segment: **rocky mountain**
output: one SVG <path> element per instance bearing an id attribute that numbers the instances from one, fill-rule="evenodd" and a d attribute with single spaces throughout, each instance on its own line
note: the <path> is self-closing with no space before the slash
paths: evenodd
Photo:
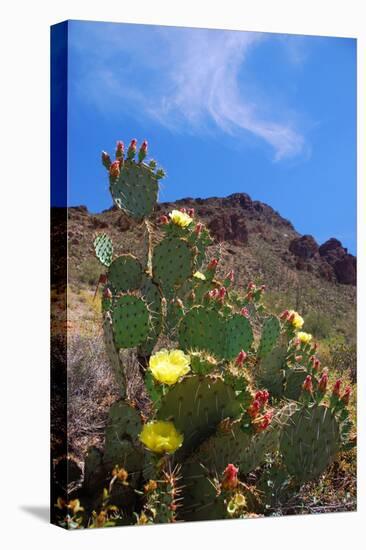
<path id="1" fill-rule="evenodd" d="M 185 198 L 175 202 L 159 203 L 151 222 L 155 240 L 159 235 L 159 217 L 175 208 L 194 208 L 196 216 L 208 226 L 216 242 L 209 249 L 209 257 L 220 255 L 223 274 L 233 268 L 236 274 L 236 285 L 239 290 L 247 285 L 250 279 L 266 284 L 271 307 L 275 309 L 285 306 L 298 308 L 304 313 L 314 310 L 328 315 L 337 326 L 354 325 L 356 293 L 356 258 L 348 252 L 337 239 L 333 238 L 319 245 L 312 236 L 299 234 L 291 223 L 269 206 L 259 201 L 252 200 L 246 193 L 236 193 L 224 198 Z M 104 231 L 113 238 L 116 254 L 130 252 L 139 256 L 145 234 L 145 227 L 130 221 L 116 206 L 98 214 L 90 214 L 85 206 L 69 208 L 68 223 L 69 285 L 96 285 L 100 266 L 94 258 L 92 243 L 94 234 Z"/>

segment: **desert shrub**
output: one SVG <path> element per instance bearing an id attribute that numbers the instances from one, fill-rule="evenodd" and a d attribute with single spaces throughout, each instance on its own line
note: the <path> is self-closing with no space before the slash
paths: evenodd
<path id="1" fill-rule="evenodd" d="M 81 263 L 80 268 L 80 272 L 78 276 L 80 283 L 90 286 L 96 286 L 99 279 L 99 277 L 103 270 L 100 264 L 96 258 L 92 257 L 85 260 Z"/>
<path id="2" fill-rule="evenodd" d="M 305 317 L 305 322 L 304 329 L 308 332 L 312 333 L 316 338 L 321 339 L 327 338 L 331 335 L 333 327 L 332 322 L 328 316 L 323 313 L 319 311 L 310 311 Z"/>

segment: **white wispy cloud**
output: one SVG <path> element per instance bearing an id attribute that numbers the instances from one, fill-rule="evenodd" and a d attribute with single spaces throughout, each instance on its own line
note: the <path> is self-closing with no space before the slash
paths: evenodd
<path id="1" fill-rule="evenodd" d="M 262 33 L 147 27 L 108 24 L 102 28 L 95 26 L 88 32 L 80 32 L 77 28 L 71 35 L 71 46 L 78 52 L 88 53 L 87 62 L 77 70 L 73 77 L 80 93 L 87 94 L 88 99 L 104 109 L 135 111 L 136 115 L 147 116 L 174 131 L 199 132 L 219 130 L 233 136 L 250 135 L 266 143 L 273 149 L 275 161 L 295 156 L 304 151 L 305 139 L 296 128 L 288 113 L 277 113 L 272 117 L 268 115 L 268 97 L 265 110 L 260 101 L 246 90 L 241 77 L 245 72 L 247 59 L 253 49 L 266 39 Z M 261 99 L 266 91 L 261 91 Z"/>

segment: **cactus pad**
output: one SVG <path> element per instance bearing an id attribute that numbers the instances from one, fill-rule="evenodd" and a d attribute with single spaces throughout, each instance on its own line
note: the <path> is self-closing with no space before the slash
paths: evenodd
<path id="1" fill-rule="evenodd" d="M 150 313 L 150 329 L 146 341 L 139 346 L 139 354 L 144 355 L 149 355 L 153 350 L 160 334 L 162 327 L 162 312 L 161 295 L 158 286 L 153 282 L 149 276 L 143 274 L 141 288 L 141 293 L 148 306 Z"/>
<path id="2" fill-rule="evenodd" d="M 285 378 L 285 388 L 284 395 L 287 399 L 291 399 L 296 401 L 299 399 L 302 389 L 302 385 L 307 375 L 306 369 L 302 367 L 294 367 L 286 371 Z"/>
<path id="3" fill-rule="evenodd" d="M 100 233 L 102 234 L 97 235 L 94 241 L 94 247 L 96 256 L 104 266 L 108 267 L 111 265 L 113 256 L 113 245 L 112 241 L 108 235 L 104 233 Z"/>
<path id="4" fill-rule="evenodd" d="M 313 405 L 315 406 L 301 408 L 290 417 L 288 423 L 283 429 L 280 441 L 280 450 L 288 472 L 301 482 L 309 481 L 316 478 L 330 465 L 334 458 L 340 447 L 340 436 L 338 423 L 329 408 L 321 405 Z"/>
<path id="5" fill-rule="evenodd" d="M 108 281 L 115 293 L 121 292 L 125 292 L 138 289 L 140 287 L 143 273 L 142 267 L 139 261 L 131 254 L 126 254 L 118 257 L 111 263 L 108 272 Z"/>
<path id="6" fill-rule="evenodd" d="M 194 250 L 185 239 L 173 237 L 168 237 L 164 239 L 155 247 L 152 260 L 153 277 L 156 282 L 161 285 L 164 292 L 168 292 L 179 286 L 192 276 L 193 272 L 194 254 Z"/>
<path id="7" fill-rule="evenodd" d="M 183 508 L 181 514 L 183 521 L 196 521 L 215 520 L 225 518 L 226 510 L 224 499 L 220 497 L 214 485 L 208 476 L 207 468 L 202 464 L 195 462 L 185 463 L 182 470 L 183 482 Z"/>
<path id="8" fill-rule="evenodd" d="M 114 403 L 110 409 L 105 435 L 105 448 L 103 460 L 104 469 L 109 470 L 117 465 L 126 469 L 129 474 L 129 480 L 134 474 L 139 475 L 142 469 L 143 459 L 143 452 L 138 443 L 138 436 L 141 430 L 142 426 L 141 420 L 138 412 L 125 401 L 121 400 Z"/>
<path id="9" fill-rule="evenodd" d="M 118 349 L 123 348 L 130 348 L 138 346 L 145 342 L 148 336 L 150 328 L 150 317 L 149 310 L 144 300 L 136 296 L 127 294 L 120 297 L 114 305 L 112 312 L 112 317 L 115 343 Z"/>
<path id="10" fill-rule="evenodd" d="M 126 160 L 122 167 L 118 178 L 110 183 L 110 189 L 114 203 L 130 217 L 138 221 L 142 221 L 146 217 L 150 216 L 157 202 L 158 192 L 158 179 L 152 170 L 143 163 L 137 164 L 132 161 Z"/>
<path id="11" fill-rule="evenodd" d="M 272 349 L 276 343 L 279 337 L 280 333 L 280 324 L 279 319 L 275 316 L 269 316 L 265 321 L 263 325 L 262 331 L 261 338 L 258 350 L 258 357 L 263 357 L 269 353 Z"/>
<path id="12" fill-rule="evenodd" d="M 208 309 L 202 306 L 198 306 L 192 308 L 182 320 L 179 326 L 179 341 L 180 347 L 184 350 L 204 350 L 220 358 L 221 358 L 225 349 L 225 335 L 224 318 L 219 312 L 213 309 Z"/>
<path id="13" fill-rule="evenodd" d="M 287 348 L 284 346 L 278 346 L 260 360 L 257 375 L 258 380 L 260 385 L 268 389 L 272 396 L 280 398 L 283 396 L 284 372 L 284 368 L 286 364 Z"/>
<path id="14" fill-rule="evenodd" d="M 241 350 L 248 351 L 253 341 L 253 332 L 249 321 L 246 317 L 236 314 L 229 317 L 225 322 L 225 350 L 224 355 L 226 359 L 230 360 L 235 358 Z"/>
<path id="15" fill-rule="evenodd" d="M 163 399 L 158 414 L 159 419 L 173 421 L 175 426 L 184 436 L 182 451 L 186 452 L 194 448 L 213 432 L 220 421 L 228 417 L 234 418 L 240 414 L 240 405 L 236 399 L 234 390 L 219 379 L 212 379 L 195 375 L 186 377 L 169 391 Z"/>

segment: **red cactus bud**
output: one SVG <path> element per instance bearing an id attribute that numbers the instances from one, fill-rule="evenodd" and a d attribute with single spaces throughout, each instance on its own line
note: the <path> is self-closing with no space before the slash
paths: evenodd
<path id="1" fill-rule="evenodd" d="M 258 424 L 257 425 L 257 431 L 262 431 L 266 429 L 268 427 L 272 420 L 273 415 L 273 411 L 267 411 L 264 415 L 262 421 Z"/>
<path id="2" fill-rule="evenodd" d="M 116 147 L 116 159 L 123 158 L 124 152 L 124 144 L 122 141 L 118 141 Z"/>
<path id="3" fill-rule="evenodd" d="M 253 293 L 254 292 L 250 291 L 246 294 L 246 298 L 249 302 L 253 297 Z"/>
<path id="4" fill-rule="evenodd" d="M 289 311 L 288 310 L 284 310 L 281 314 L 280 317 L 281 320 L 287 320 L 289 315 Z"/>
<path id="5" fill-rule="evenodd" d="M 227 291 L 225 287 L 220 287 L 219 291 L 218 296 L 221 302 L 223 302 L 227 293 Z"/>
<path id="6" fill-rule="evenodd" d="M 193 218 L 194 218 L 195 214 L 195 209 L 193 208 L 189 208 L 187 212 L 190 217 Z"/>
<path id="7" fill-rule="evenodd" d="M 216 288 L 208 292 L 208 297 L 211 299 L 215 299 L 217 298 L 219 293 L 218 288 L 217 290 Z"/>
<path id="8" fill-rule="evenodd" d="M 243 350 L 241 350 L 236 358 L 235 363 L 238 366 L 242 366 L 247 357 L 247 353 Z"/>
<path id="9" fill-rule="evenodd" d="M 169 224 L 169 219 L 166 215 L 162 215 L 161 217 L 160 215 L 159 222 L 160 224 L 165 225 Z"/>
<path id="10" fill-rule="evenodd" d="M 128 148 L 127 155 L 128 159 L 133 159 L 136 153 L 137 144 L 137 140 L 136 139 L 132 139 Z"/>
<path id="11" fill-rule="evenodd" d="M 339 397 L 340 397 L 340 395 L 341 383 L 342 383 L 340 379 L 337 379 L 333 388 L 333 395 Z"/>
<path id="12" fill-rule="evenodd" d="M 207 267 L 208 270 L 215 270 L 218 264 L 219 260 L 215 258 L 211 260 Z"/>
<path id="13" fill-rule="evenodd" d="M 140 163 L 144 160 L 147 155 L 148 145 L 147 141 L 145 140 L 142 144 L 139 151 L 138 155 L 138 159 Z"/>
<path id="14" fill-rule="evenodd" d="M 261 285 L 260 290 L 262 292 L 264 292 L 266 289 L 266 285 L 262 284 L 264 285 Z"/>
<path id="15" fill-rule="evenodd" d="M 203 224 L 199 222 L 198 224 L 197 222 L 195 229 L 195 233 L 199 236 L 202 231 L 203 227 Z"/>
<path id="16" fill-rule="evenodd" d="M 261 407 L 261 405 L 259 401 L 255 399 L 247 410 L 248 413 L 251 418 L 254 419 L 258 414 Z"/>
<path id="17" fill-rule="evenodd" d="M 317 371 L 319 370 L 321 363 L 319 359 L 315 357 L 314 358 L 313 365 L 313 369 Z"/>
<path id="18" fill-rule="evenodd" d="M 120 173 L 120 162 L 117 160 L 111 164 L 109 172 L 110 172 L 110 176 L 112 179 L 116 179 L 119 177 Z"/>
<path id="19" fill-rule="evenodd" d="M 181 209 L 180 207 L 180 212 L 185 213 L 187 212 L 187 209 L 183 207 Z"/>
<path id="20" fill-rule="evenodd" d="M 104 289 L 103 293 L 103 297 L 106 299 L 111 299 L 112 297 L 112 293 L 111 291 L 108 287 Z"/>
<path id="21" fill-rule="evenodd" d="M 292 323 L 295 318 L 295 313 L 293 313 L 286 319 L 291 323 Z"/>
<path id="22" fill-rule="evenodd" d="M 111 166 L 111 160 L 109 154 L 103 151 L 102 154 L 102 162 L 106 169 L 109 170 Z"/>
<path id="23" fill-rule="evenodd" d="M 319 381 L 318 388 L 321 393 L 325 393 L 327 388 L 328 380 L 328 372 L 324 370 Z"/>
<path id="24" fill-rule="evenodd" d="M 189 300 L 193 302 L 195 301 L 196 297 L 196 295 L 194 291 L 192 290 L 189 295 Z"/>
<path id="25" fill-rule="evenodd" d="M 254 282 L 250 281 L 247 286 L 247 290 L 251 291 L 251 290 L 255 289 L 255 286 Z"/>
<path id="26" fill-rule="evenodd" d="M 240 312 L 241 315 L 245 317 L 249 317 L 249 310 L 245 307 L 243 307 Z"/>
<path id="27" fill-rule="evenodd" d="M 306 392 L 311 393 L 312 393 L 313 389 L 313 386 L 312 379 L 311 375 L 307 375 L 305 380 L 303 384 L 303 388 Z"/>
<path id="28" fill-rule="evenodd" d="M 299 356 L 295 356 L 295 359 L 297 363 L 300 363 L 302 359 L 302 355 L 297 355 Z"/>
<path id="29" fill-rule="evenodd" d="M 237 477 L 239 469 L 237 468 L 232 464 L 228 464 L 223 473 L 222 488 L 225 490 L 231 490 L 236 488 L 238 484 L 238 477 Z"/>
<path id="30" fill-rule="evenodd" d="M 180 307 L 178 308 L 183 309 L 184 305 L 183 307 L 183 303 L 181 299 L 180 298 L 176 298 L 175 302 L 176 302 L 177 307 Z"/>
<path id="31" fill-rule="evenodd" d="M 255 395 L 255 400 L 256 400 L 263 406 L 268 402 L 269 396 L 269 392 L 266 390 L 260 390 L 262 391 L 257 391 Z"/>
<path id="32" fill-rule="evenodd" d="M 350 394 L 351 396 L 351 391 L 352 391 L 350 386 L 346 386 L 344 393 L 341 399 L 344 404 L 347 405 L 349 404 Z"/>
<path id="33" fill-rule="evenodd" d="M 106 284 L 107 280 L 107 275 L 105 274 L 101 274 L 99 278 L 99 284 Z"/>

